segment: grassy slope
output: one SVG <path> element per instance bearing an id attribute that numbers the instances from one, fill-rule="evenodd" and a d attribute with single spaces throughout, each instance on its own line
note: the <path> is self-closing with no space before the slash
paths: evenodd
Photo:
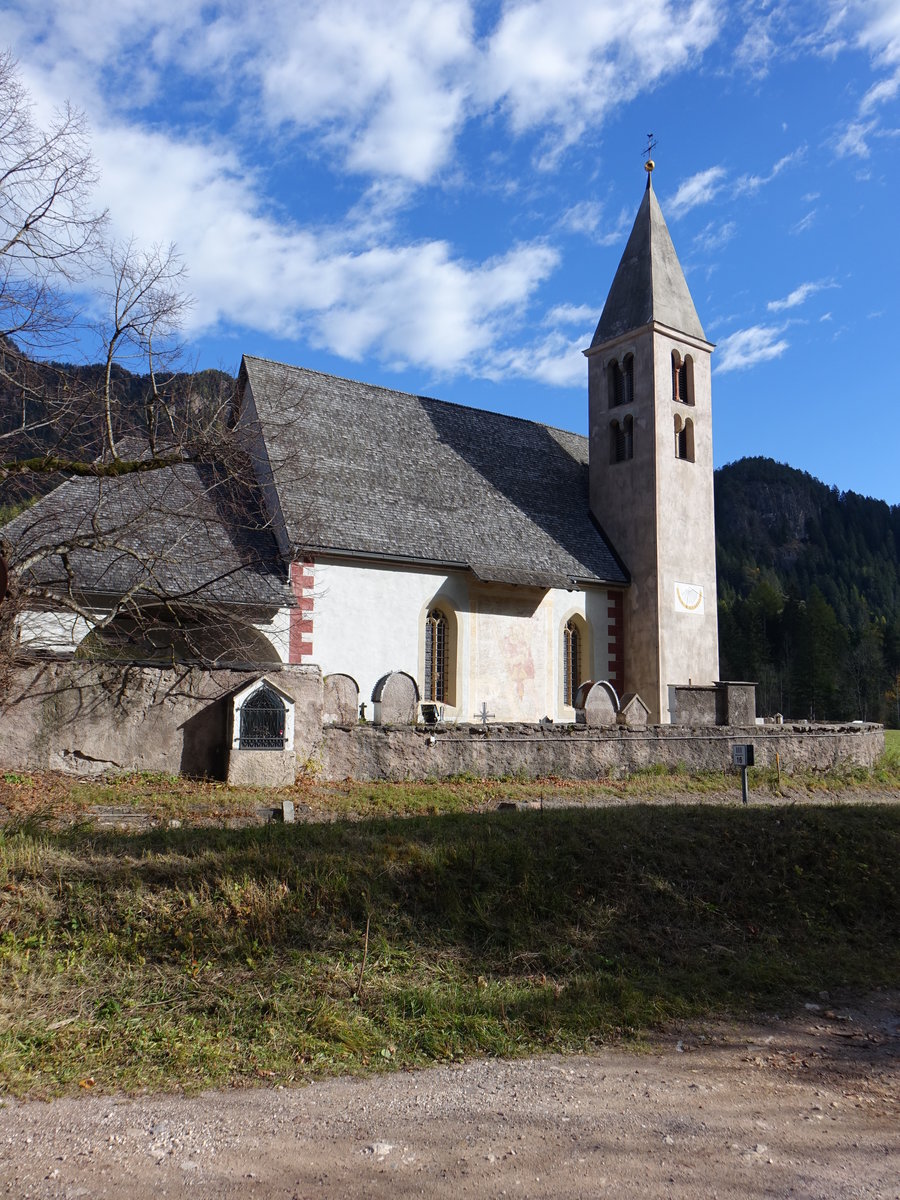
<path id="1" fill-rule="evenodd" d="M 668 1017 L 790 1004 L 844 986 L 860 990 L 896 981 L 900 968 L 900 807 L 842 807 L 621 806 L 590 810 L 475 813 L 237 829 L 188 827 L 135 834 L 98 832 L 82 825 L 54 832 L 27 818 L 0 831 L 0 1086 L 17 1093 L 52 1094 L 79 1088 L 160 1088 L 299 1079 L 313 1074 L 490 1054 L 582 1047 L 612 1036 L 643 1034 Z"/>

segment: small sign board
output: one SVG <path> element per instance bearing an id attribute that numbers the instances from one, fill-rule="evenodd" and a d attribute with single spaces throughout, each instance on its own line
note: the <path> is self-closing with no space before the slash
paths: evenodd
<path id="1" fill-rule="evenodd" d="M 748 767 L 754 765 L 754 746 L 750 744 L 733 745 L 732 751 L 733 759 L 733 765 L 741 767 Z"/>

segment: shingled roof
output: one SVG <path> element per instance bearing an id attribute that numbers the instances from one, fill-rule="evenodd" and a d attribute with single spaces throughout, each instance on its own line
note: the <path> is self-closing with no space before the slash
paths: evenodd
<path id="1" fill-rule="evenodd" d="M 274 489 L 288 538 L 296 550 L 389 559 L 471 569 L 480 579 L 545 587 L 587 583 L 626 583 L 627 574 L 588 511 L 588 439 L 549 426 L 245 356 L 241 370 L 246 385 L 243 421 L 258 421 Z"/>
<path id="2" fill-rule="evenodd" d="M 64 482 L 0 530 L 3 540 L 11 545 L 10 564 L 14 571 L 24 569 L 24 577 L 48 590 L 65 590 L 69 579 L 66 563 L 54 547 L 63 547 L 77 594 L 121 596 L 131 591 L 138 599 L 173 598 L 183 603 L 211 602 L 269 608 L 292 603 L 286 568 L 253 495 L 213 465 L 184 463 L 114 478 L 79 477 Z"/>

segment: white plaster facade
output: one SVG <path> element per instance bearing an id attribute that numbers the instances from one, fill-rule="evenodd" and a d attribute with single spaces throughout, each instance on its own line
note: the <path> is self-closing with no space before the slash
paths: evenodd
<path id="1" fill-rule="evenodd" d="M 425 675 L 425 619 L 431 608 L 439 608 L 448 619 L 448 678 L 445 720 L 472 721 L 484 703 L 496 721 L 574 720 L 574 709 L 563 704 L 562 663 L 563 627 L 572 616 L 580 618 L 584 635 L 580 662 L 582 677 L 605 678 L 609 672 L 607 590 L 566 591 L 483 583 L 467 572 L 431 571 L 387 564 L 361 564 L 316 558 L 313 606 L 312 658 L 325 674 L 350 674 L 359 685 L 361 701 L 369 704 L 375 683 L 389 671 L 404 671 L 416 680 L 421 694 Z"/>

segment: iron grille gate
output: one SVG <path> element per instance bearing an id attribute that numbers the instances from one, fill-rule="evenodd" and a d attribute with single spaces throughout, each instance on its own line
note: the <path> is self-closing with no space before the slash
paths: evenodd
<path id="1" fill-rule="evenodd" d="M 284 750 L 286 707 L 271 688 L 264 686 L 252 694 L 243 704 L 240 711 L 240 724 L 239 745 L 240 749 L 270 750 Z"/>

